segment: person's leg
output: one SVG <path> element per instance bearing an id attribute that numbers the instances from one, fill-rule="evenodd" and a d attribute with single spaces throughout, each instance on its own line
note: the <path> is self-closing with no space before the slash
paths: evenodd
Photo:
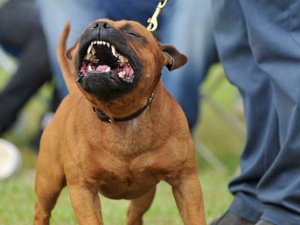
<path id="1" fill-rule="evenodd" d="M 299 127 L 300 121 L 300 66 L 299 62 L 300 56 L 300 2 L 296 1 L 272 1 L 272 5 L 265 1 L 253 0 L 254 1 L 240 0 L 242 9 L 245 15 L 250 45 L 253 56 L 260 69 L 264 71 L 272 81 L 274 97 L 273 103 L 275 108 L 279 123 L 279 133 L 278 140 L 280 143 L 280 148 L 278 154 L 273 158 L 270 167 L 266 170 L 257 187 L 257 196 L 267 207 L 261 219 L 271 222 L 276 225 L 291 225 L 300 224 L 300 165 L 299 161 L 300 155 L 300 131 Z M 266 148 L 265 154 L 270 155 L 270 150 Z"/>
<path id="2" fill-rule="evenodd" d="M 221 60 L 228 78 L 233 84 L 237 86 L 243 98 L 245 111 L 245 116 L 247 128 L 247 141 L 240 159 L 241 174 L 230 183 L 229 188 L 235 197 L 229 209 L 230 212 L 240 217 L 254 222 L 258 221 L 265 209 L 264 205 L 260 201 L 257 197 L 257 186 L 261 179 L 272 164 L 278 153 L 279 147 L 278 120 L 273 102 L 272 88 L 271 81 L 268 75 L 258 67 L 252 53 L 252 50 L 249 45 L 249 39 L 248 32 L 244 15 L 240 5 L 239 0 L 213 0 L 215 38 Z"/>
<path id="3" fill-rule="evenodd" d="M 18 113 L 30 97 L 47 81 L 51 80 L 51 74 L 48 56 L 46 50 L 46 45 L 44 37 L 38 23 L 31 21 L 39 19 L 35 10 L 33 1 L 26 1 L 22 2 L 14 0 L 5 5 L 0 11 L 0 44 L 4 43 L 8 46 L 15 47 L 20 53 L 19 66 L 16 72 L 0 94 L 0 101 L 1 105 L 0 110 L 0 134 L 7 130 L 13 123 L 16 119 Z M 31 32 L 25 31 L 25 26 L 27 30 L 29 26 L 32 28 Z M 19 15 L 16 20 L 13 15 Z M 30 33 L 30 35 L 26 34 L 23 33 Z"/>
<path id="4" fill-rule="evenodd" d="M 164 21 L 164 25 L 162 31 L 162 38 L 163 42 L 169 43 L 175 46 L 182 52 L 188 56 L 188 63 L 184 67 L 172 72 L 164 71 L 163 81 L 170 93 L 175 97 L 182 107 L 187 117 L 191 130 L 193 129 L 197 122 L 199 111 L 198 111 L 200 102 L 199 87 L 206 75 L 210 66 L 218 60 L 212 30 L 211 2 L 208 0 L 193 0 L 189 1 L 181 0 L 177 0 L 174 5 L 171 12 L 169 12 Z"/>
<path id="5" fill-rule="evenodd" d="M 8 83 L 0 94 L 0 100 L 1 104 L 0 111 L 0 134 L 6 131 L 15 121 L 18 114 L 20 110 L 25 104 L 28 100 L 44 83 L 50 80 L 52 75 L 46 50 L 46 46 L 45 41 L 43 37 L 38 37 L 34 39 L 33 38 L 32 43 L 28 43 L 27 47 L 23 52 L 20 58 L 20 63 L 18 68 L 15 74 Z"/>
<path id="6" fill-rule="evenodd" d="M 26 47 L 28 42 L 30 42 L 34 38 L 36 34 L 41 32 L 40 22 L 39 20 L 38 13 L 36 9 L 34 0 L 10 0 L 0 7 L 0 44 L 7 50 L 12 54 L 18 56 L 22 49 Z M 30 28 L 30 32 L 28 32 L 29 26 Z"/>

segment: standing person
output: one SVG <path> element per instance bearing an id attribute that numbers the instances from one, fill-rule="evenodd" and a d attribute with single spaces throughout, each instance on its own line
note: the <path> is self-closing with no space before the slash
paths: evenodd
<path id="1" fill-rule="evenodd" d="M 212 225 L 300 225 L 300 219 L 300 119 L 300 1 L 295 1 L 223 0 L 213 0 L 215 37 L 220 57 L 229 80 L 238 87 L 243 97 L 247 127 L 247 141 L 240 160 L 241 172 L 229 185 L 229 189 L 234 198 L 227 212 L 221 217 L 213 222 Z"/>
<path id="2" fill-rule="evenodd" d="M 47 51 L 46 42 L 42 31 L 38 13 L 35 6 L 35 0 L 9 0 L 0 7 L 0 44 L 6 52 L 14 56 L 18 59 L 18 66 L 16 71 L 0 93 L 0 137 L 13 125 L 16 120 L 19 113 L 23 107 L 28 101 L 37 91 L 43 84 L 51 80 L 52 76 Z M 4 139 L 0 139 L 0 153 L 1 157 L 0 170 L 0 180 L 5 179 L 13 175 L 21 167 L 21 156 L 16 146 Z"/>
<path id="3" fill-rule="evenodd" d="M 201 101 L 201 97 L 199 94 L 199 87 L 206 76 L 211 65 L 219 60 L 218 59 L 212 28 L 212 19 L 211 0 L 177 0 L 173 6 L 166 8 L 166 17 L 162 29 L 162 38 L 164 43 L 170 43 L 178 48 L 182 52 L 188 56 L 188 60 L 187 65 L 172 72 L 165 70 L 163 78 L 164 83 L 169 92 L 174 96 L 182 107 L 186 115 L 191 131 L 192 131 L 198 120 L 199 108 Z"/>

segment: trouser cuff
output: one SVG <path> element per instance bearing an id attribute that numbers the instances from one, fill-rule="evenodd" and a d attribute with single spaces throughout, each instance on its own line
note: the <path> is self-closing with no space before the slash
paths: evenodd
<path id="1" fill-rule="evenodd" d="M 256 199 L 248 195 L 247 195 L 240 193 L 235 196 L 235 197 L 230 206 L 229 211 L 239 217 L 247 220 L 253 222 L 257 222 L 260 218 L 264 210 L 264 208 L 262 204 Z"/>

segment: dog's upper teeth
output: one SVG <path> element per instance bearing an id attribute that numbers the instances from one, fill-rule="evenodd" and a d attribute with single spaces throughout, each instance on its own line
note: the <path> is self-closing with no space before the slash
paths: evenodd
<path id="1" fill-rule="evenodd" d="M 118 55 L 120 56 L 118 57 L 120 62 L 124 62 L 124 57 L 122 55 Z"/>
<path id="2" fill-rule="evenodd" d="M 91 55 L 95 55 L 96 51 L 95 48 L 92 48 L 91 53 L 93 54 Z"/>
<path id="3" fill-rule="evenodd" d="M 128 59 L 125 57 L 121 55 L 119 55 L 118 58 L 121 63 L 128 62 Z"/>
<path id="4" fill-rule="evenodd" d="M 128 59 L 117 52 L 116 47 L 112 44 L 108 42 L 102 41 L 94 41 L 92 42 L 91 42 L 87 50 L 87 55 L 86 53 L 85 59 L 88 60 L 95 58 L 96 50 L 94 47 L 94 45 L 102 45 L 106 46 L 110 48 L 113 55 L 117 58 L 119 62 L 124 63 L 128 62 Z"/>
<path id="5" fill-rule="evenodd" d="M 116 57 L 116 50 L 114 46 L 115 45 L 111 45 L 111 50 L 113 55 Z"/>
<path id="6" fill-rule="evenodd" d="M 87 54 L 89 54 L 93 46 L 94 45 L 90 45 L 87 51 Z"/>
<path id="7" fill-rule="evenodd" d="M 89 59 L 91 55 L 89 54 L 87 54 L 84 58 L 85 60 L 89 60 Z"/>
<path id="8" fill-rule="evenodd" d="M 88 69 L 87 67 L 88 71 L 89 71 L 93 70 L 91 66 L 92 65 L 88 65 Z"/>

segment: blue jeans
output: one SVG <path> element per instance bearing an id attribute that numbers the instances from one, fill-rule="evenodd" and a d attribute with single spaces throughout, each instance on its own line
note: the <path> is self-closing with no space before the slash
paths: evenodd
<path id="1" fill-rule="evenodd" d="M 64 26 L 68 19 L 71 21 L 71 30 L 68 42 L 69 47 L 78 39 L 81 33 L 86 27 L 90 23 L 94 20 L 105 17 L 115 20 L 126 19 L 138 21 L 146 25 L 147 19 L 152 16 L 158 2 L 155 0 L 142 1 L 138 0 L 111 0 L 107 1 L 95 0 L 91 1 L 81 0 L 37 0 L 41 16 L 43 28 L 44 28 L 49 49 L 50 58 L 53 70 L 57 78 L 57 84 L 62 98 L 68 93 L 56 57 L 56 52 L 58 41 Z"/>
<path id="2" fill-rule="evenodd" d="M 241 174 L 230 183 L 229 188 L 235 197 L 230 207 L 230 211 L 243 218 L 253 221 L 263 219 L 277 225 L 293 225 L 300 224 L 300 91 L 300 13 L 300 1 L 286 1 L 276 0 L 272 1 L 248 0 L 213 0 L 213 8 L 215 37 L 220 57 L 229 80 L 239 89 L 244 101 L 245 113 L 247 128 L 247 141 L 240 160 Z"/>
<path id="3" fill-rule="evenodd" d="M 180 51 L 188 56 L 189 60 L 185 66 L 175 71 L 170 72 L 164 71 L 163 81 L 170 93 L 175 97 L 182 107 L 187 117 L 191 131 L 195 127 L 198 117 L 200 100 L 199 91 L 199 87 L 206 75 L 211 65 L 218 60 L 212 29 L 212 19 L 211 4 L 210 0 L 177 0 L 172 9 L 167 13 L 165 23 L 163 29 L 163 42 L 172 44 Z"/>

